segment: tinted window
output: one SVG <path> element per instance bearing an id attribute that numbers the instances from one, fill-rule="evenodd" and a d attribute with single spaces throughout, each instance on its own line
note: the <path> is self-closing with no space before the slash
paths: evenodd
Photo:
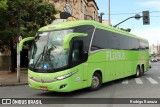
<path id="1" fill-rule="evenodd" d="M 117 36 L 115 35 L 111 32 L 99 29 L 96 29 L 93 39 L 92 44 L 91 50 L 94 51 L 92 50 L 103 49 L 117 49 L 119 47 L 119 43 L 117 39 Z"/>
<path id="2" fill-rule="evenodd" d="M 142 50 L 149 49 L 149 45 L 147 41 L 141 40 L 140 43 L 140 49 Z"/>
<path id="3" fill-rule="evenodd" d="M 97 50 L 100 49 L 114 49 L 129 50 L 135 50 L 144 49 L 148 49 L 148 42 L 143 40 L 144 41 L 131 37 L 116 33 L 100 29 L 97 28 L 95 32 L 94 37 L 92 43 L 91 51 Z"/>
<path id="4" fill-rule="evenodd" d="M 74 33 L 85 33 L 89 35 L 83 37 L 79 37 L 81 36 L 75 37 L 73 38 L 70 43 L 71 47 L 70 56 L 69 60 L 70 58 L 70 67 L 73 67 L 77 65 L 86 61 L 87 61 L 88 57 L 88 55 L 85 56 L 84 53 L 88 53 L 89 48 L 92 35 L 95 27 L 94 26 L 82 25 L 84 26 L 79 26 L 74 28 Z"/>
<path id="5" fill-rule="evenodd" d="M 88 35 L 84 37 L 76 37 L 72 40 L 82 40 L 83 42 L 83 51 L 88 51 L 89 49 L 89 47 L 90 43 L 94 28 L 94 26 L 85 25 L 83 26 L 79 26 L 74 28 L 74 32 L 79 33 L 87 33 Z"/>

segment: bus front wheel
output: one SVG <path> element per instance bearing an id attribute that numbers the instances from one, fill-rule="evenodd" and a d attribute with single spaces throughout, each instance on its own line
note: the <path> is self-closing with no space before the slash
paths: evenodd
<path id="1" fill-rule="evenodd" d="M 95 72 L 93 76 L 92 75 L 91 87 L 90 85 L 90 90 L 95 91 L 93 90 L 97 90 L 101 87 L 102 83 L 102 78 L 100 74 L 96 72 Z"/>

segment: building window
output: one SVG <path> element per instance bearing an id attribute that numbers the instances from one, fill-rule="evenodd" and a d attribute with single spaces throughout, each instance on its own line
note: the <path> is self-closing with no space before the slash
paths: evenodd
<path id="1" fill-rule="evenodd" d="M 97 21 L 97 13 L 95 16 L 95 21 Z"/>
<path id="2" fill-rule="evenodd" d="M 94 21 L 96 17 L 95 15 L 95 12 L 94 10 L 93 19 Z"/>
<path id="3" fill-rule="evenodd" d="M 81 4 L 80 9 L 82 13 L 83 11 L 83 1 L 81 0 Z"/>
<path id="4" fill-rule="evenodd" d="M 97 12 L 95 16 L 95 21 L 97 21 L 98 17 Z"/>
<path id="5" fill-rule="evenodd" d="M 84 6 L 85 10 L 85 13 L 87 13 L 87 8 L 88 7 Z"/>
<path id="6" fill-rule="evenodd" d="M 59 2 L 59 0 L 52 0 L 55 2 Z M 47 0 L 49 1 L 51 0 Z"/>

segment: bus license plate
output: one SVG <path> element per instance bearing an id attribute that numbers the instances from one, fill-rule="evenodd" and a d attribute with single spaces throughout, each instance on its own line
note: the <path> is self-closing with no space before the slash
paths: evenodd
<path id="1" fill-rule="evenodd" d="M 41 86 L 40 89 L 44 91 L 47 91 L 49 89 L 45 86 Z"/>

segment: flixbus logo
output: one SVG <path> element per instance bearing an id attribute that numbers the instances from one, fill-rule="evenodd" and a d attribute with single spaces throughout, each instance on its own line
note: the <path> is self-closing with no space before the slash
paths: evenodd
<path id="1" fill-rule="evenodd" d="M 115 52 L 107 51 L 106 54 L 106 60 L 124 60 L 125 58 L 125 53 L 123 52 Z"/>

